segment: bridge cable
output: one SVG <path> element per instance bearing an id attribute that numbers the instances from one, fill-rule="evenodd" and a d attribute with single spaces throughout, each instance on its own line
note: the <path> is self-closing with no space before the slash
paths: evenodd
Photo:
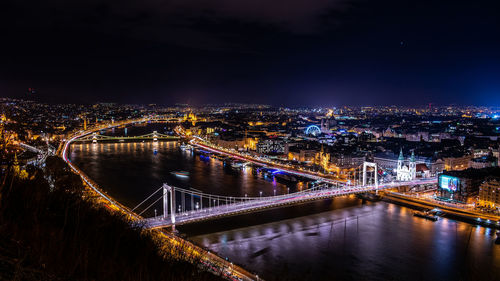
<path id="1" fill-rule="evenodd" d="M 151 204 L 141 212 L 138 214 L 140 216 L 142 214 L 156 203 L 160 200 L 163 199 L 163 196 L 166 196 L 164 195 L 168 193 L 165 193 L 162 197 L 161 197 L 160 197 Z"/>
<path id="2" fill-rule="evenodd" d="M 154 192 L 149 196 L 137 205 L 131 210 L 132 212 L 136 209 L 141 205 L 144 203 L 159 191 L 163 188 L 163 186 L 161 187 L 157 190 Z"/>

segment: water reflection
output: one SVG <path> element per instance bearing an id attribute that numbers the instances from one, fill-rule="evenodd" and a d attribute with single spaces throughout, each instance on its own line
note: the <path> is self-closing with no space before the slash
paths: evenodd
<path id="1" fill-rule="evenodd" d="M 411 216 L 408 209 L 381 202 L 373 205 L 363 205 L 316 214 L 300 218 L 295 218 L 259 225 L 194 236 L 193 240 L 234 261 L 243 264 L 256 272 L 262 272 L 262 276 L 270 280 L 279 276 L 286 276 L 293 280 L 330 280 L 334 279 L 347 280 L 456 280 L 463 276 L 467 276 L 473 280 L 490 280 L 500 272 L 500 248 L 493 244 L 495 237 L 487 234 L 487 229 L 445 219 L 433 222 Z M 340 198 L 333 201 L 353 200 L 348 198 Z M 469 232 L 473 235 L 468 243 Z"/>

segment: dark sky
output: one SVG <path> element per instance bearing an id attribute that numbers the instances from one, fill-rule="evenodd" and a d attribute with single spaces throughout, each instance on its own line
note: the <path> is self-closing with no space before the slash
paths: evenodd
<path id="1" fill-rule="evenodd" d="M 36 87 L 40 99 L 49 102 L 85 102 L 110 101 L 128 103 L 152 103 L 169 104 L 177 102 L 196 104 L 230 102 L 250 102 L 292 106 L 307 105 L 367 105 L 390 104 L 408 105 L 437 104 L 467 104 L 500 106 L 500 1 L 392 0 L 145 0 L 41 0 L 4 0 L 0 6 L 0 96 L 22 96 L 28 87 Z"/>

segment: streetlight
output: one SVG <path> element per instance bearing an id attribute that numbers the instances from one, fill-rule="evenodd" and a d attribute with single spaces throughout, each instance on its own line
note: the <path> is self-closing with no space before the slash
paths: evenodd
<path id="1" fill-rule="evenodd" d="M 290 188 L 288 186 L 287 188 L 287 194 L 289 194 L 289 192 Z"/>
<path id="2" fill-rule="evenodd" d="M 259 193 L 260 195 L 260 199 L 262 196 L 262 191 L 260 191 Z"/>
<path id="3" fill-rule="evenodd" d="M 157 215 L 157 209 L 154 209 L 155 217 L 156 219 Z"/>
<path id="4" fill-rule="evenodd" d="M 276 196 L 276 189 L 274 189 L 274 196 Z"/>

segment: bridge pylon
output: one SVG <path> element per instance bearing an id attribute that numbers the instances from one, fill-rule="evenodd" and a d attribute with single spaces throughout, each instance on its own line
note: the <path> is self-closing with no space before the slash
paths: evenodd
<path id="1" fill-rule="evenodd" d="M 363 165 L 363 180 L 362 185 L 365 186 L 366 186 L 367 180 L 367 168 L 369 167 L 373 167 L 374 169 L 374 174 L 375 186 L 377 190 L 378 188 L 378 175 L 377 164 L 373 162 L 364 162 Z"/>
<path id="2" fill-rule="evenodd" d="M 168 210 L 170 206 L 170 213 L 171 223 L 175 225 L 175 192 L 174 187 L 172 187 L 164 183 L 163 186 L 163 219 L 168 219 Z"/>

